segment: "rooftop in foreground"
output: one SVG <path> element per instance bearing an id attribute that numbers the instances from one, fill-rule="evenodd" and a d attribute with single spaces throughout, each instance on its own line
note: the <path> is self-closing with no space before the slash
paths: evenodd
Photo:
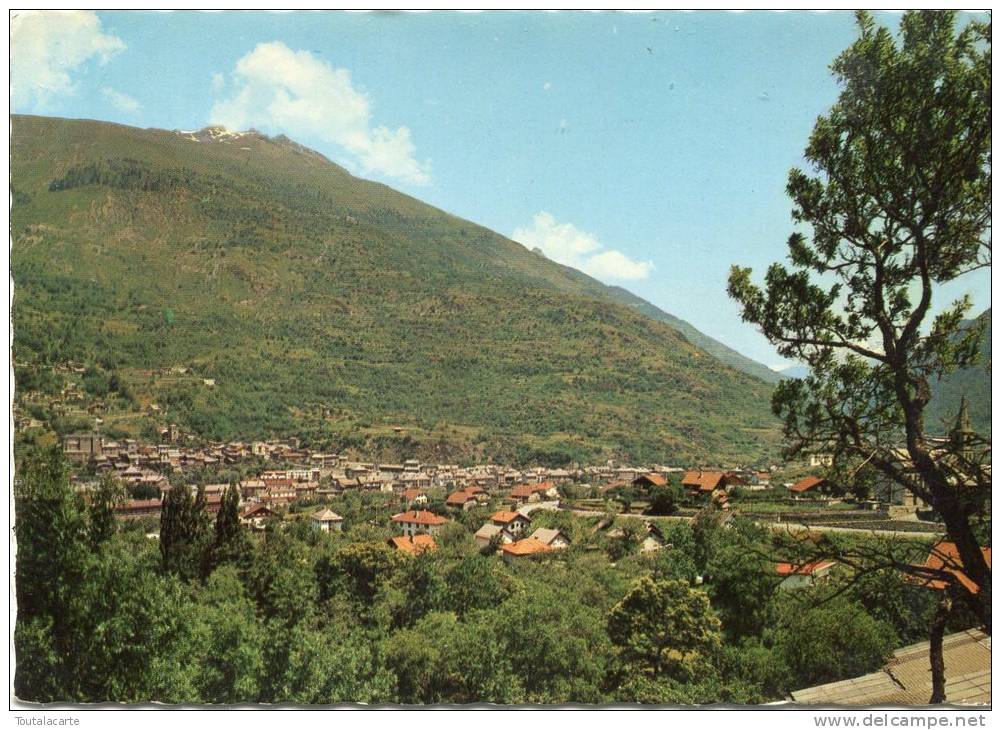
<path id="1" fill-rule="evenodd" d="M 796 703 L 818 705 L 927 705 L 932 692 L 928 641 L 898 649 L 882 670 L 859 677 L 791 692 Z M 946 703 L 953 705 L 991 705 L 991 637 L 978 630 L 971 629 L 944 637 L 943 647 L 946 681 Z"/>

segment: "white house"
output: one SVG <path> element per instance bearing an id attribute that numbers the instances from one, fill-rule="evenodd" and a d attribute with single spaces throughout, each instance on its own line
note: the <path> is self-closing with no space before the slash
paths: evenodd
<path id="1" fill-rule="evenodd" d="M 564 549 L 570 546 L 569 538 L 560 530 L 556 529 L 538 528 L 530 537 L 535 539 L 553 549 Z"/>
<path id="2" fill-rule="evenodd" d="M 390 519 L 400 527 L 404 535 L 412 536 L 421 533 L 436 535 L 449 520 L 429 511 L 421 510 L 413 510 L 393 515 Z"/>
<path id="3" fill-rule="evenodd" d="M 329 509 L 325 509 L 312 515 L 313 524 L 317 526 L 322 532 L 329 532 L 333 530 L 342 531 L 343 518 Z"/>

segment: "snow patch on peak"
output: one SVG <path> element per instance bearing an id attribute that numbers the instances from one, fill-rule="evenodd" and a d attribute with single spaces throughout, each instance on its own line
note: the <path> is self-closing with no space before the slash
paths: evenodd
<path id="1" fill-rule="evenodd" d="M 233 131 L 221 126 L 210 126 L 199 130 L 175 130 L 175 133 L 185 139 L 196 142 L 228 142 L 238 140 L 250 136 L 262 136 L 254 130 L 246 131 Z"/>

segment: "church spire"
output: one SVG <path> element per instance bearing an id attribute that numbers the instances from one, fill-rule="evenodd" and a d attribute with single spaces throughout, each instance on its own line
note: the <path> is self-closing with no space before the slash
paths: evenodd
<path id="1" fill-rule="evenodd" d="M 975 435 L 971 425 L 967 401 L 965 395 L 962 395 L 959 412 L 953 429 L 950 434 L 950 438 L 954 452 L 965 452 L 971 445 L 974 435 Z"/>

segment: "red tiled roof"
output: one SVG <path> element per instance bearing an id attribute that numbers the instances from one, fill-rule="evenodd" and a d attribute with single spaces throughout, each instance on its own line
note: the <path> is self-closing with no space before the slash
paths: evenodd
<path id="1" fill-rule="evenodd" d="M 979 593 L 980 587 L 962 571 L 963 565 L 957 546 L 953 543 L 942 541 L 934 546 L 924 565 L 926 569 L 934 571 L 943 571 L 953 575 L 966 590 L 973 594 Z M 945 590 L 949 581 L 936 579 L 926 582 L 927 587 L 937 590 Z M 991 547 L 982 547 L 981 549 L 988 567 L 991 568 Z"/>
<path id="2" fill-rule="evenodd" d="M 475 499 L 474 495 L 466 490 L 460 490 L 450 494 L 446 501 L 446 504 L 451 505 L 464 505 L 468 500 Z"/>
<path id="3" fill-rule="evenodd" d="M 507 524 L 520 517 L 525 517 L 517 512 L 503 511 L 498 511 L 490 518 L 492 522 L 500 524 Z M 526 516 L 525 519 L 531 521 Z"/>
<path id="4" fill-rule="evenodd" d="M 121 504 L 115 506 L 113 511 L 123 513 L 137 511 L 146 511 L 156 509 L 160 509 L 162 504 L 160 499 L 155 498 L 151 499 L 141 500 L 132 499 L 128 500 Z"/>
<path id="5" fill-rule="evenodd" d="M 664 486 L 668 483 L 665 478 L 659 474 L 651 472 L 652 473 L 643 474 L 639 475 L 634 481 L 634 483 L 642 481 L 647 481 L 655 486 Z"/>
<path id="6" fill-rule="evenodd" d="M 552 547 L 533 537 L 529 537 L 510 544 L 502 545 L 501 548 L 504 553 L 514 556 L 525 556 L 543 553 L 552 551 Z"/>
<path id="7" fill-rule="evenodd" d="M 817 572 L 827 569 L 836 565 L 834 561 L 819 560 L 800 565 L 786 562 L 778 563 L 776 567 L 776 571 L 780 576 L 801 575 L 812 575 Z"/>
<path id="8" fill-rule="evenodd" d="M 684 473 L 682 480 L 682 486 L 689 488 L 696 488 L 700 491 L 705 492 L 710 492 L 716 489 L 724 479 L 725 473 L 721 471 L 711 471 L 691 470 Z"/>
<path id="9" fill-rule="evenodd" d="M 827 481 L 824 478 L 815 476 L 808 476 L 798 481 L 789 488 L 789 491 L 800 493 L 807 491 Z"/>
<path id="10" fill-rule="evenodd" d="M 390 520 L 400 523 L 412 523 L 432 526 L 445 524 L 447 520 L 440 516 L 425 510 L 416 510 L 400 513 L 392 516 Z"/>
<path id="11" fill-rule="evenodd" d="M 403 493 L 404 500 L 411 501 L 424 493 L 418 489 L 407 489 Z"/>
<path id="12" fill-rule="evenodd" d="M 388 541 L 391 546 L 399 550 L 415 555 L 426 550 L 434 550 L 437 546 L 432 536 L 425 534 L 417 534 L 412 537 L 404 536 L 393 537 Z"/>
<path id="13" fill-rule="evenodd" d="M 526 498 L 537 492 L 543 492 L 551 489 L 554 485 L 550 482 L 544 482 L 539 484 L 521 484 L 517 485 L 512 489 L 511 494 L 512 497 L 522 497 Z"/>

